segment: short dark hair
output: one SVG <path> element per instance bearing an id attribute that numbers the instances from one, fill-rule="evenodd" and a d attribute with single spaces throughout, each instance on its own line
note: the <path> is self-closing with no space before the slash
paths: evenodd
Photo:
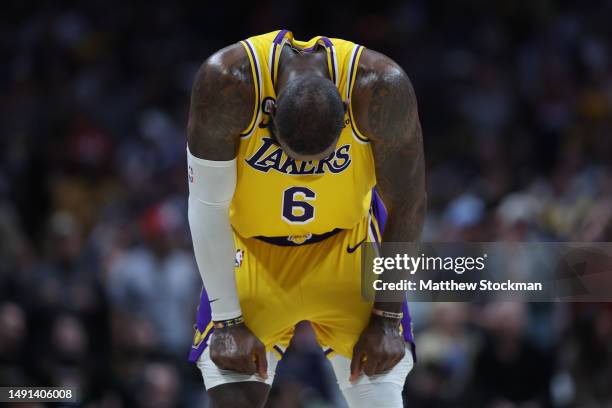
<path id="1" fill-rule="evenodd" d="M 343 127 L 344 117 L 344 106 L 337 87 L 328 79 L 314 75 L 310 75 L 297 78 L 289 82 L 278 97 L 274 117 L 274 136 L 280 139 L 295 153 L 307 155 L 321 153 L 336 141 Z"/>

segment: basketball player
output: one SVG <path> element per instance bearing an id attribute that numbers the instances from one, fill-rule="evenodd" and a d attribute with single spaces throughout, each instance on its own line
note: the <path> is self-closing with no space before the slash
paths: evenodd
<path id="1" fill-rule="evenodd" d="M 418 240 L 425 212 L 424 163 L 421 132 L 414 92 L 408 77 L 398 65 L 385 56 L 348 41 L 318 36 L 305 43 L 294 39 L 291 32 L 282 30 L 250 38 L 220 50 L 203 63 L 194 82 L 188 126 L 189 220 L 197 263 L 204 283 L 190 359 L 199 366 L 214 407 L 261 407 L 265 402 L 276 368 L 291 338 L 296 322 L 309 320 L 323 350 L 332 365 L 340 387 L 350 407 L 402 407 L 402 387 L 415 359 L 407 303 L 364 302 L 360 296 L 361 242 Z"/>

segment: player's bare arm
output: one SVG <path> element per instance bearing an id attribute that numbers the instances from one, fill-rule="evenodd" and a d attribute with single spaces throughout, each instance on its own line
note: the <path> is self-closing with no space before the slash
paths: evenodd
<path id="1" fill-rule="evenodd" d="M 243 47 L 239 44 L 234 44 L 219 51 L 207 59 L 198 70 L 192 89 L 188 126 L 188 144 L 191 152 L 197 157 L 209 160 L 229 160 L 235 158 L 240 133 L 248 124 L 253 113 L 255 98 L 252 73 L 248 57 Z"/>
<path id="2" fill-rule="evenodd" d="M 192 91 L 188 128 L 188 144 L 191 154 L 204 160 L 223 161 L 235 159 L 240 132 L 247 127 L 252 116 L 255 102 L 252 73 L 248 57 L 242 45 L 234 44 L 214 54 L 203 63 L 196 76 Z M 215 329 L 210 342 L 210 355 L 213 362 L 220 368 L 248 374 L 259 373 L 263 378 L 267 377 L 267 365 L 264 346 L 244 323 Z"/>
<path id="3" fill-rule="evenodd" d="M 416 97 L 408 76 L 396 63 L 379 53 L 365 49 L 358 69 L 352 104 L 358 128 L 372 141 L 376 169 L 377 187 L 388 210 L 388 219 L 383 236 L 383 242 L 405 242 L 418 240 L 425 216 L 426 200 L 422 135 L 418 117 Z M 400 333 L 398 320 L 373 316 L 356 345 L 351 366 L 352 378 L 357 378 L 362 368 L 366 375 L 374 375 L 391 369 L 404 355 L 405 343 Z M 401 312 L 401 303 L 375 302 L 374 307 L 380 311 Z"/>

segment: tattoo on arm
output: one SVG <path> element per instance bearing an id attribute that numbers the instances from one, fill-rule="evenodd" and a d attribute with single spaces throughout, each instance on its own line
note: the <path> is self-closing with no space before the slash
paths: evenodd
<path id="1" fill-rule="evenodd" d="M 416 101 L 413 89 L 407 76 L 402 72 L 391 74 L 377 83 L 373 88 L 368 117 L 376 165 L 377 187 L 389 211 L 389 218 L 382 241 L 414 241 L 419 239 L 425 214 L 426 196 L 425 190 L 424 157 L 421 128 L 418 117 Z"/>
<path id="2" fill-rule="evenodd" d="M 235 44 L 216 53 L 204 62 L 197 73 L 192 90 L 188 127 L 188 143 L 191 153 L 197 157 L 210 160 L 230 160 L 235 157 L 239 139 L 239 135 L 248 125 L 253 114 L 255 94 L 253 86 L 253 77 L 249 60 L 245 50 L 241 44 Z"/>

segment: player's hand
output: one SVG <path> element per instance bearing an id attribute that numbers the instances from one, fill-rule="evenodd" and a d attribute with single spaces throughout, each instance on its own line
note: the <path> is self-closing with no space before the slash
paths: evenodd
<path id="1" fill-rule="evenodd" d="M 264 379 L 267 379 L 267 362 L 265 346 L 251 331 L 244 323 L 219 329 L 215 329 L 211 337 L 210 350 L 210 356 L 212 361 L 221 369 L 230 370 L 250 375 L 257 374 Z"/>
<path id="2" fill-rule="evenodd" d="M 399 320 L 393 319 L 372 315 L 369 323 L 364 330 L 361 335 L 353 350 L 353 355 L 351 363 L 351 371 L 350 382 L 357 381 L 362 371 L 369 376 L 380 374 L 388 371 L 394 367 L 404 357 L 405 351 L 405 341 L 399 330 Z"/>

